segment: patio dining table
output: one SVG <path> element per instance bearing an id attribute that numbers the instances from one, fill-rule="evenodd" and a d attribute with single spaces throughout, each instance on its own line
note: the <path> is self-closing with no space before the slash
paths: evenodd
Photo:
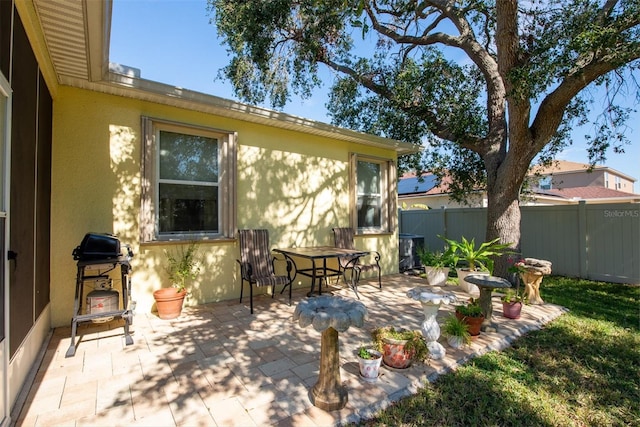
<path id="1" fill-rule="evenodd" d="M 316 279 L 318 282 L 318 295 L 322 295 L 322 287 L 321 283 L 323 279 L 342 275 L 345 281 L 354 292 L 358 298 L 357 289 L 357 283 L 355 283 L 355 274 L 352 274 L 351 279 L 347 281 L 346 270 L 356 265 L 359 258 L 368 254 L 370 251 L 363 251 L 355 249 L 347 249 L 330 246 L 317 246 L 314 247 L 276 248 L 272 250 L 283 255 L 292 262 L 295 267 L 295 275 L 300 274 L 311 278 L 311 289 L 307 296 L 313 296 Z M 346 268 L 334 268 L 327 265 L 327 259 L 342 259 L 347 259 Z M 306 259 L 311 261 L 311 267 L 299 268 L 296 262 L 296 258 Z"/>

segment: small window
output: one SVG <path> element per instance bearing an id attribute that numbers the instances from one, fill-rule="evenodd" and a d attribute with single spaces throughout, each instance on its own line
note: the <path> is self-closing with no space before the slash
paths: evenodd
<path id="1" fill-rule="evenodd" d="M 538 183 L 539 188 L 542 190 L 548 190 L 552 189 L 552 178 L 551 176 L 547 176 L 542 178 L 541 178 Z"/>
<path id="2" fill-rule="evenodd" d="M 395 167 L 392 161 L 354 155 L 353 161 L 354 175 L 354 196 L 355 208 L 352 213 L 353 222 L 357 225 L 358 233 L 390 232 L 394 227 L 395 197 L 396 192 Z"/>
<path id="3" fill-rule="evenodd" d="M 200 237 L 215 238 L 232 237 L 235 226 L 234 210 L 235 200 L 233 188 L 235 172 L 235 137 L 233 133 L 175 124 L 143 117 L 143 123 L 145 146 L 143 162 L 143 175 L 144 177 L 141 229 L 142 241 L 192 239 Z"/>

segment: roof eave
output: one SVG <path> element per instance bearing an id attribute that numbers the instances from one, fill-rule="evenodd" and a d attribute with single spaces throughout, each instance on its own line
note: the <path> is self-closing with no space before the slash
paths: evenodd
<path id="1" fill-rule="evenodd" d="M 216 115 L 305 133 L 318 135 L 379 148 L 394 150 L 399 156 L 419 152 L 420 148 L 410 143 L 377 136 L 351 130 L 277 111 L 250 105 L 219 97 L 132 76 L 108 72 L 104 81 L 96 82 L 90 82 L 70 77 L 63 77 L 63 84 L 115 95 L 153 102 Z"/>

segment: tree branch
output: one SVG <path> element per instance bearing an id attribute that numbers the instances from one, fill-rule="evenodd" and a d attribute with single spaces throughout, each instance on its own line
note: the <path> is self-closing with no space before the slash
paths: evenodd
<path id="1" fill-rule="evenodd" d="M 537 152 L 541 150 L 549 139 L 553 136 L 562 119 L 565 108 L 574 97 L 582 90 L 598 78 L 619 67 L 618 63 L 611 61 L 598 61 L 587 65 L 578 72 L 574 73 L 565 79 L 555 90 L 545 97 L 540 106 L 537 114 L 530 128 L 533 139 L 533 143 L 528 149 Z M 640 59 L 640 45 L 636 44 L 636 50 L 628 58 L 628 62 L 635 60 Z"/>

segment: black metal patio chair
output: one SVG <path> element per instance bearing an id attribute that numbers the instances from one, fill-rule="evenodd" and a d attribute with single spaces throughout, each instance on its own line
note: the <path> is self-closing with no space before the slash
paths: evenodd
<path id="1" fill-rule="evenodd" d="M 379 262 L 381 258 L 380 253 L 376 251 L 370 251 L 371 256 L 373 259 L 369 262 L 363 262 L 362 257 L 358 257 L 356 261 L 351 258 L 339 258 L 339 268 L 343 271 L 351 269 L 355 278 L 353 282 L 356 289 L 354 289 L 357 296 L 357 285 L 362 272 L 376 271 L 377 269 L 379 287 L 381 290 L 381 268 Z M 343 228 L 337 227 L 332 229 L 334 236 L 334 246 L 339 248 L 350 249 L 355 249 L 354 238 L 354 230 L 351 228 Z M 343 275 L 344 280 L 346 280 L 345 276 Z"/>
<path id="2" fill-rule="evenodd" d="M 287 260 L 287 275 L 276 275 L 274 265 L 275 257 L 272 257 L 269 245 L 269 237 L 268 230 L 264 229 L 245 229 L 238 230 L 240 246 L 240 259 L 236 261 L 240 264 L 242 281 L 241 284 L 240 303 L 242 303 L 244 284 L 246 281 L 249 285 L 250 291 L 250 306 L 251 314 L 253 314 L 253 285 L 260 286 L 272 286 L 272 298 L 274 297 L 276 286 L 284 285 L 280 293 L 282 294 L 288 285 L 289 289 L 289 305 L 291 305 L 292 291 L 292 279 L 291 274 L 292 266 L 291 261 Z"/>

